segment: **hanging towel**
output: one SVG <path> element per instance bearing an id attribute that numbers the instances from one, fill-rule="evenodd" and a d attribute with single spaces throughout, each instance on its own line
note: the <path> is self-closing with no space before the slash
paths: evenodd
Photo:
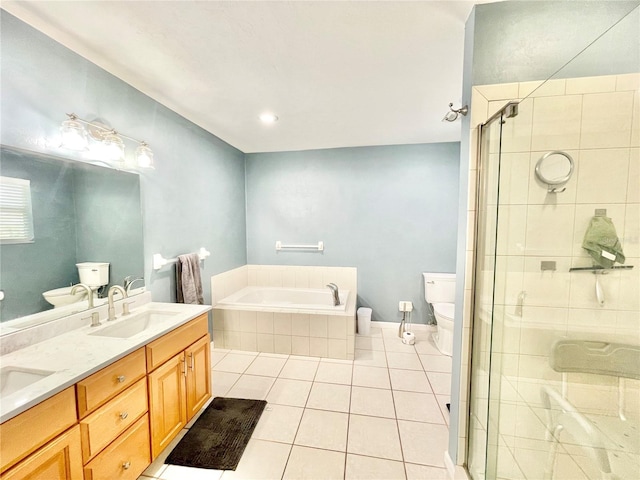
<path id="1" fill-rule="evenodd" d="M 616 261 L 622 264 L 625 262 L 625 257 L 614 226 L 611 219 L 605 216 L 594 216 L 591 220 L 584 237 L 582 246 L 591 256 L 596 264 L 605 268 L 611 268 Z"/>
<path id="2" fill-rule="evenodd" d="M 194 304 L 203 304 L 203 296 L 199 262 L 200 262 L 199 256 L 196 252 L 191 254 L 179 255 L 176 265 L 176 276 L 177 298 L 177 303 Z"/>

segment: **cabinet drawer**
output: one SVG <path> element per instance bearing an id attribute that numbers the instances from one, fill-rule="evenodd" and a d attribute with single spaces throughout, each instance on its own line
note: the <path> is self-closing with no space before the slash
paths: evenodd
<path id="1" fill-rule="evenodd" d="M 146 379 L 141 379 L 132 386 L 86 417 L 80 423 L 82 442 L 83 463 L 86 463 L 97 454 L 121 433 L 147 412 L 147 388 Z"/>
<path id="2" fill-rule="evenodd" d="M 76 426 L 56 438 L 34 453 L 10 470 L 0 476 L 1 480 L 83 480 L 83 475 L 80 448 L 80 440 L 79 427 Z"/>
<path id="3" fill-rule="evenodd" d="M 84 480 L 136 480 L 151 462 L 150 457 L 149 423 L 147 413 L 135 423 L 103 451 L 86 465 L 84 469 Z"/>
<path id="4" fill-rule="evenodd" d="M 77 422 L 75 396 L 73 386 L 61 392 L 0 425 L 0 472 L 4 471 L 53 438 L 73 425 Z"/>
<path id="5" fill-rule="evenodd" d="M 208 333 L 208 314 L 205 313 L 182 326 L 154 341 L 146 346 L 147 364 L 148 371 L 150 372 L 161 365 Z"/>
<path id="6" fill-rule="evenodd" d="M 78 412 L 81 419 L 88 414 L 107 401 L 126 389 L 134 383 L 145 376 L 146 372 L 146 364 L 144 347 L 125 357 L 99 371 L 87 378 L 77 383 Z"/>

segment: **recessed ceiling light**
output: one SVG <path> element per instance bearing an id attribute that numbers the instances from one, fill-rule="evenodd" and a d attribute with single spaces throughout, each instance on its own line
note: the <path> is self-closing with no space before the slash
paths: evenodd
<path id="1" fill-rule="evenodd" d="M 277 121 L 278 121 L 278 117 L 275 114 L 271 113 L 264 113 L 259 116 L 259 117 L 262 122 L 266 124 L 271 124 Z"/>

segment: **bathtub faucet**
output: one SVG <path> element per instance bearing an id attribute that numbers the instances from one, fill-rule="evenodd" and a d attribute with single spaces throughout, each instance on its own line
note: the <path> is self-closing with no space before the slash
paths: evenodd
<path id="1" fill-rule="evenodd" d="M 339 291 L 337 285 L 333 283 L 328 283 L 330 284 L 326 285 L 329 289 L 331 289 L 333 297 L 333 302 L 334 306 L 336 306 L 340 305 Z"/>

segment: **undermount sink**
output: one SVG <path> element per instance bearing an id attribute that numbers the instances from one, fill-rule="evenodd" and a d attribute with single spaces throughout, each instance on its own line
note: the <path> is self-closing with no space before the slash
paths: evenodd
<path id="1" fill-rule="evenodd" d="M 7 396 L 25 388 L 55 373 L 54 371 L 40 370 L 11 366 L 5 366 L 0 369 L 0 395 Z"/>
<path id="2" fill-rule="evenodd" d="M 176 315 L 174 312 L 154 311 L 147 311 L 142 313 L 128 317 L 123 317 L 118 323 L 102 328 L 97 331 L 89 333 L 89 335 L 110 337 L 115 338 L 129 338 L 144 331 L 151 326 L 167 320 Z"/>

